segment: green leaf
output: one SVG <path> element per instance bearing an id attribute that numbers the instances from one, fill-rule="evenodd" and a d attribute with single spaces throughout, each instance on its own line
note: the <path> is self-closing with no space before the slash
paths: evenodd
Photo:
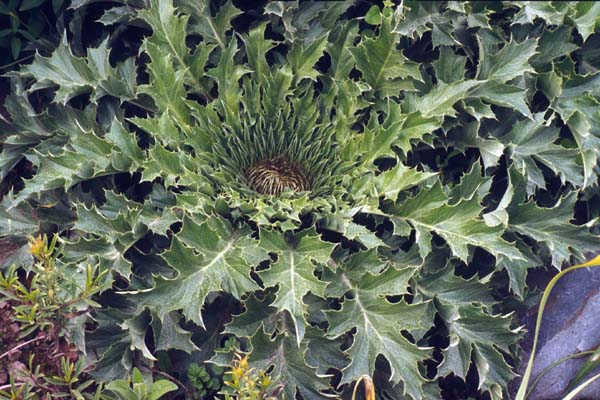
<path id="1" fill-rule="evenodd" d="M 373 25 L 380 25 L 382 22 L 382 15 L 378 6 L 374 5 L 368 10 L 368 11 L 366 15 L 365 16 L 365 21 L 370 24 Z"/>
<path id="2" fill-rule="evenodd" d="M 117 380 L 119 381 L 110 382 L 106 387 L 106 389 L 118 395 L 121 399 L 128 400 L 137 400 L 138 396 L 136 392 L 131 389 L 130 385 L 127 381 L 123 380 Z"/>
<path id="3" fill-rule="evenodd" d="M 407 167 L 402 164 L 398 164 L 397 166 L 376 176 L 371 174 L 367 174 L 355 182 L 352 188 L 353 195 L 360 199 L 360 196 L 366 196 L 369 198 L 378 198 L 382 196 L 386 199 L 395 201 L 401 191 L 418 184 L 437 174 L 421 172 L 414 168 Z"/>
<path id="4" fill-rule="evenodd" d="M 427 133 L 438 128 L 441 121 L 436 117 L 424 117 L 418 112 L 406 114 L 402 114 L 399 106 L 391 103 L 385 121 L 380 124 L 375 114 L 373 114 L 363 134 L 357 137 L 353 138 L 353 141 L 347 144 L 344 153 L 353 158 L 360 154 L 362 164 L 370 167 L 375 159 L 388 157 L 390 158 L 397 157 L 391 146 L 397 147 L 406 154 L 411 148 L 411 140 L 422 138 Z"/>
<path id="5" fill-rule="evenodd" d="M 134 354 L 131 339 L 137 335 L 145 336 L 143 323 L 148 321 L 141 317 L 136 318 L 129 313 L 125 313 L 112 307 L 108 307 L 95 315 L 94 319 L 97 324 L 91 336 L 86 338 L 86 353 L 89 360 L 96 363 L 94 369 L 90 372 L 93 377 L 101 381 L 115 381 L 129 374 L 133 364 Z M 135 333 L 124 330 L 120 325 L 128 321 L 127 326 L 135 329 Z M 113 305 L 124 299 L 115 296 Z M 138 343 L 143 342 L 143 338 L 138 336 Z M 131 303 L 125 303 L 131 307 Z"/>
<path id="6" fill-rule="evenodd" d="M 486 102 L 491 104 L 514 109 L 523 115 L 533 120 L 533 116 L 525 100 L 525 91 L 520 87 L 495 81 L 488 81 L 473 89 L 469 94 L 469 98 L 479 98 Z"/>
<path id="7" fill-rule="evenodd" d="M 600 238 L 591 234 L 586 226 L 580 226 L 574 225 L 569 222 L 573 217 L 573 208 L 577 199 L 577 193 L 573 192 L 561 199 L 551 208 L 538 207 L 534 202 L 529 202 L 511 205 L 508 210 L 509 214 L 509 227 L 520 234 L 528 236 L 537 241 L 544 244 L 548 249 L 552 257 L 552 264 L 558 269 L 564 261 L 568 261 L 573 252 L 590 251 L 600 248 Z"/>
<path id="8" fill-rule="evenodd" d="M 435 20 L 439 17 L 439 4 L 432 2 L 426 2 L 410 0 L 403 3 L 403 8 L 402 19 L 398 21 L 393 31 L 409 37 L 422 36 L 424 32 L 431 30 Z"/>
<path id="9" fill-rule="evenodd" d="M 468 148 L 477 148 L 480 154 L 484 168 L 492 167 L 497 165 L 501 157 L 504 153 L 505 147 L 501 142 L 493 138 L 487 138 L 480 136 L 481 127 L 481 123 L 478 121 L 475 122 L 465 123 L 451 130 L 448 135 L 454 142 L 457 148 L 464 151 Z"/>
<path id="10" fill-rule="evenodd" d="M 324 395 L 322 391 L 328 388 L 327 381 L 322 377 L 317 376 L 315 369 L 307 365 L 305 358 L 306 348 L 305 342 L 301 343 L 299 349 L 297 337 L 290 333 L 273 336 L 260 330 L 251 338 L 252 348 L 249 358 L 251 367 L 265 371 L 271 369 L 271 375 L 277 377 L 284 385 L 283 392 L 285 398 L 294 399 L 298 390 L 304 399 L 311 400 L 323 399 Z"/>
<path id="11" fill-rule="evenodd" d="M 537 45 L 537 40 L 533 39 L 529 39 L 520 43 L 512 40 L 504 45 L 504 47 L 498 51 L 490 54 L 491 49 L 486 46 L 481 46 L 480 50 L 482 53 L 480 62 L 478 66 L 477 75 L 477 80 L 498 80 L 505 82 L 519 76 L 523 76 L 525 72 L 529 72 L 533 70 L 528 61 L 535 53 Z"/>
<path id="12" fill-rule="evenodd" d="M 158 315 L 153 315 L 151 324 L 156 347 L 156 351 L 168 351 L 174 349 L 180 350 L 189 354 L 200 349 L 191 341 L 192 333 L 183 329 L 180 325 L 181 316 L 175 312 L 163 314 L 162 319 Z"/>
<path id="13" fill-rule="evenodd" d="M 381 355 L 388 361 L 392 372 L 390 378 L 393 382 L 404 382 L 406 393 L 415 398 L 422 398 L 422 386 L 425 380 L 419 372 L 418 363 L 429 356 L 429 351 L 412 343 L 401 334 L 401 330 L 423 329 L 428 327 L 433 323 L 426 303 L 408 304 L 403 300 L 396 303 L 389 302 L 384 296 L 407 293 L 407 282 L 414 272 L 413 268 L 396 269 L 390 266 L 380 275 L 362 271 L 360 262 L 353 262 L 351 257 L 348 265 L 336 274 L 330 295 L 343 295 L 347 290 L 353 294 L 344 300 L 341 310 L 326 312 L 329 323 L 328 336 L 334 338 L 355 329 L 352 346 L 347 350 L 352 362 L 343 370 L 342 384 L 352 382 L 364 374 L 374 376 L 376 358 Z"/>
<path id="14" fill-rule="evenodd" d="M 0 225 L 0 236 L 26 236 L 33 235 L 39 228 L 39 223 L 35 216 L 35 211 L 27 202 L 16 207 L 12 206 L 10 199 L 10 196 L 6 195 L 0 204 L 0 217 L 5 222 Z"/>
<path id="15" fill-rule="evenodd" d="M 210 11 L 210 5 L 208 1 L 204 0 L 178 0 L 178 4 L 187 11 L 191 18 L 189 32 L 193 34 L 202 36 L 205 42 L 216 45 L 223 49 L 227 47 L 229 40 L 226 33 L 231 27 L 231 21 L 242 12 L 234 6 L 232 2 L 227 2 L 223 4 L 214 17 Z M 173 14 L 172 10 L 166 10 L 163 14 L 168 16 Z M 165 32 L 170 32 L 167 28 Z M 169 4 L 164 7 L 168 8 Z"/>
<path id="16" fill-rule="evenodd" d="M 279 29 L 288 43 L 300 42 L 305 45 L 309 45 L 315 40 L 327 34 L 335 25 L 339 18 L 347 9 L 353 5 L 353 2 L 348 0 L 331 2 L 311 2 L 289 1 L 271 1 L 265 7 L 265 13 L 270 16 L 275 16 L 279 19 L 279 23 L 284 26 Z"/>
<path id="17" fill-rule="evenodd" d="M 349 361 L 347 356 L 342 352 L 341 348 L 343 344 L 343 338 L 332 340 L 326 337 L 320 329 L 308 327 L 305 338 L 308 342 L 307 349 L 304 355 L 307 365 L 317 369 L 315 373 L 319 376 L 327 376 L 329 371 L 332 367 L 342 371 L 347 366 Z"/>
<path id="18" fill-rule="evenodd" d="M 481 389 L 490 392 L 492 399 L 501 400 L 508 383 L 515 375 L 499 350 L 509 353 L 509 346 L 515 344 L 521 336 L 521 328 L 510 329 L 511 320 L 509 315 L 489 315 L 479 306 L 470 304 L 458 305 L 439 302 L 437 306 L 440 316 L 446 325 L 449 333 L 450 344 L 444 351 L 444 360 L 440 367 L 439 373 L 444 376 L 452 373 L 465 379 L 472 360 L 477 368 Z"/>
<path id="19" fill-rule="evenodd" d="M 184 90 L 183 70 L 177 71 L 173 69 L 171 55 L 163 51 L 159 46 L 147 40 L 146 45 L 146 50 L 151 59 L 148 69 L 151 79 L 150 84 L 141 86 L 139 89 L 141 93 L 145 93 L 151 96 L 159 109 L 164 112 L 168 111 L 183 130 L 189 133 L 191 129 L 189 112 L 185 104 L 186 91 Z"/>
<path id="20" fill-rule="evenodd" d="M 600 4 L 593 2 L 581 2 L 574 5 L 574 10 L 575 12 L 570 15 L 570 19 L 574 22 L 576 28 L 585 41 L 590 35 L 594 33 L 600 19 Z"/>
<path id="21" fill-rule="evenodd" d="M 567 26 L 563 25 L 553 30 L 545 30 L 539 40 L 537 52 L 531 59 L 531 64 L 537 68 L 553 61 L 558 58 L 569 54 L 577 48 L 575 44 L 561 39 L 571 36 L 572 29 Z"/>
<path id="22" fill-rule="evenodd" d="M 15 37 L 12 37 L 10 42 L 11 52 L 12 57 L 14 60 L 18 59 L 21 52 L 22 43 L 20 39 L 18 37 L 14 36 Z"/>
<path id="23" fill-rule="evenodd" d="M 224 219 L 214 216 L 210 216 L 198 223 L 189 217 L 184 217 L 182 230 L 174 237 L 170 249 L 161 256 L 175 270 L 175 276 L 171 277 L 158 276 L 154 287 L 147 291 L 139 292 L 134 295 L 139 304 L 151 307 L 162 320 L 167 313 L 181 309 L 185 317 L 204 327 L 201 310 L 208 293 L 223 290 L 239 299 L 244 293 L 259 288 L 250 276 L 251 267 L 244 258 L 244 248 L 253 245 L 254 240 L 248 238 L 249 229 L 246 225 L 236 230 Z"/>
<path id="24" fill-rule="evenodd" d="M 345 24 L 332 33 L 337 36 L 334 39 L 326 42 L 326 52 L 330 55 L 331 64 L 328 73 L 336 83 L 340 84 L 343 79 L 348 78 L 351 71 L 354 65 L 354 59 L 349 49 L 350 49 L 358 31 L 358 27 L 356 23 L 349 22 Z"/>
<path id="25" fill-rule="evenodd" d="M 219 98 L 219 102 L 223 108 L 223 112 L 227 117 L 228 121 L 233 124 L 232 120 L 239 118 L 235 110 L 237 110 L 241 91 L 239 80 L 245 75 L 252 72 L 249 68 L 235 64 L 234 59 L 235 55 L 238 51 L 236 40 L 232 40 L 226 48 L 222 51 L 218 66 L 208 71 L 208 75 L 214 78 L 218 84 Z M 236 121 L 235 125 L 238 131 L 242 129 L 236 126 L 240 123 Z"/>
<path id="26" fill-rule="evenodd" d="M 448 204 L 448 199 L 442 191 L 440 184 L 436 184 L 430 190 L 423 189 L 415 196 L 394 207 L 390 212 L 395 216 L 391 219 L 400 222 L 408 222 L 416 232 L 416 239 L 422 257 L 426 256 L 431 250 L 432 232 L 445 239 L 453 254 L 468 263 L 469 247 L 479 247 L 494 255 L 502 254 L 512 259 L 518 259 L 522 258 L 519 251 L 511 244 L 502 239 L 503 228 L 499 226 L 489 227 L 480 216 L 483 210 L 476 195 L 469 199 L 464 199 L 453 205 Z"/>
<path id="27" fill-rule="evenodd" d="M 583 170 L 576 162 L 577 149 L 567 149 L 554 143 L 559 139 L 559 129 L 543 121 L 543 115 L 538 114 L 534 116 L 535 120 L 517 121 L 510 132 L 498 139 L 506 145 L 507 153 L 518 171 L 528 177 L 528 186 L 531 185 L 535 188 L 546 188 L 544 176 L 538 164 L 546 166 L 561 178 L 562 183 L 568 182 L 578 186 L 583 184 Z M 533 189 L 527 191 L 533 192 Z"/>
<path id="28" fill-rule="evenodd" d="M 375 96 L 385 97 L 399 94 L 400 90 L 413 90 L 413 80 L 421 80 L 418 65 L 408 60 L 396 48 L 399 36 L 392 32 L 391 23 L 391 17 L 384 16 L 379 31 L 379 35 L 375 38 L 369 38 L 364 40 L 356 47 L 349 48 L 356 62 L 357 68 L 361 71 L 364 81 L 369 84 Z"/>
<path id="29" fill-rule="evenodd" d="M 85 131 L 85 127 L 78 125 L 71 133 L 72 137 L 68 144 L 63 147 L 52 146 L 52 142 L 57 143 L 64 142 L 65 136 L 57 135 L 51 140 L 45 141 L 46 148 L 40 147 L 30 157 L 34 164 L 38 166 L 36 173 L 28 182 L 24 189 L 19 192 L 14 202 L 18 203 L 30 197 L 34 194 L 40 195 L 40 192 L 60 188 L 68 189 L 75 184 L 99 175 L 105 175 L 117 172 L 111 165 L 110 155 L 113 151 L 112 144 L 95 135 L 92 131 Z M 77 139 L 85 136 L 84 140 Z M 76 118 L 75 123 L 79 122 Z"/>
<path id="30" fill-rule="evenodd" d="M 277 299 L 271 304 L 281 310 L 285 310 L 289 312 L 293 321 L 298 342 L 300 342 L 304 336 L 306 324 L 306 305 L 303 301 L 304 296 L 309 292 L 318 296 L 323 296 L 326 283 L 318 279 L 315 275 L 315 263 L 327 263 L 334 247 L 333 243 L 323 242 L 314 230 L 306 230 L 291 237 L 276 231 L 261 230 L 259 246 L 263 250 L 277 255 L 277 261 L 271 264 L 270 269 L 258 272 L 266 287 L 278 285 Z"/>
<path id="31" fill-rule="evenodd" d="M 513 234 L 517 247 L 523 256 L 524 260 L 510 260 L 506 257 L 502 255 L 497 259 L 497 266 L 498 270 L 506 270 L 508 274 L 510 283 L 510 288 L 518 298 L 523 299 L 527 286 L 526 281 L 528 270 L 536 268 L 543 265 L 543 263 L 537 255 L 533 253 L 530 247 L 525 244 L 522 240 L 518 240 L 518 236 Z"/>
<path id="32" fill-rule="evenodd" d="M 408 93 L 405 105 L 407 111 L 413 112 L 417 111 L 424 117 L 438 117 L 446 115 L 454 116 L 457 112 L 453 107 L 455 103 L 467 97 L 468 91 L 480 83 L 474 80 L 468 80 L 466 81 L 459 81 L 448 84 L 442 82 L 434 86 L 432 90 L 423 96 L 418 97 L 413 93 Z"/>
<path id="33" fill-rule="evenodd" d="M 249 65 L 253 70 L 253 74 L 256 80 L 262 83 L 270 77 L 269 72 L 270 68 L 265 57 L 267 53 L 274 45 L 273 41 L 265 38 L 265 31 L 267 24 L 263 23 L 253 29 L 246 35 L 242 36 L 245 46 L 244 46 Z"/>
<path id="34" fill-rule="evenodd" d="M 122 156 L 131 162 L 130 170 L 136 169 L 136 164 L 140 164 L 145 157 L 137 142 L 135 134 L 124 129 L 123 125 L 115 118 L 112 122 L 110 131 L 106 133 L 106 139 L 110 140 L 116 146 L 114 151 L 124 155 Z M 124 169 L 120 166 L 112 165 L 117 169 Z M 113 160 L 116 159 L 116 155 L 112 155 Z"/>
<path id="35" fill-rule="evenodd" d="M 261 327 L 266 333 L 272 333 L 275 329 L 279 316 L 277 308 L 273 307 L 271 304 L 274 296 L 269 296 L 265 299 L 259 300 L 254 296 L 250 296 L 244 303 L 245 311 L 242 313 L 234 316 L 231 322 L 226 325 L 224 332 L 233 334 L 237 337 L 253 337 Z"/>
<path id="36" fill-rule="evenodd" d="M 562 89 L 551 107 L 559 113 L 563 121 L 565 121 L 577 144 L 582 159 L 584 171 L 584 177 L 583 188 L 588 187 L 594 180 L 594 167 L 597 163 L 600 145 L 600 131 L 599 127 L 600 119 L 597 110 L 600 103 L 596 98 L 600 92 L 597 85 L 600 80 L 600 74 L 596 73 L 585 76 L 580 76 L 564 81 Z"/>
<path id="37" fill-rule="evenodd" d="M 162 379 L 152 383 L 151 388 L 148 394 L 147 400 L 158 400 L 167 393 L 175 391 L 178 389 L 177 385 L 174 383 L 164 379 Z"/>
<path id="38" fill-rule="evenodd" d="M 510 2 L 521 8 L 515 17 L 515 23 L 533 23 L 535 19 L 540 18 L 546 21 L 551 25 L 561 25 L 567 12 L 560 12 L 553 6 L 552 2 L 534 2 L 516 1 L 514 2 Z"/>
<path id="39" fill-rule="evenodd" d="M 150 25 L 154 34 L 146 40 L 146 46 L 154 65 L 150 70 L 156 73 L 156 78 L 160 80 L 161 74 L 166 73 L 169 77 L 163 80 L 170 83 L 175 88 L 174 80 L 185 80 L 194 91 L 200 93 L 204 96 L 210 98 L 208 93 L 210 89 L 201 79 L 204 73 L 204 67 L 210 53 L 215 46 L 200 45 L 193 55 L 186 45 L 187 28 L 189 16 L 178 16 L 171 0 L 151 0 L 150 7 L 139 12 L 139 16 Z M 195 10 L 199 7 L 203 10 L 207 6 L 203 0 L 191 9 Z M 211 17 L 207 19 L 209 26 L 208 30 L 211 35 L 214 27 Z M 173 95 L 179 97 L 181 89 L 175 89 Z M 172 62 L 176 66 L 175 71 L 168 67 Z M 203 36 L 208 33 L 203 31 Z M 173 79 L 173 75 L 178 78 Z M 184 94 L 181 98 L 186 98 Z"/>
<path id="40" fill-rule="evenodd" d="M 465 68 L 467 57 L 455 54 L 451 47 L 445 46 L 440 47 L 440 55 L 438 59 L 433 62 L 437 79 L 447 84 L 462 80 L 464 78 Z"/>
<path id="41" fill-rule="evenodd" d="M 327 43 L 326 36 L 313 41 L 311 44 L 306 47 L 298 42 L 291 49 L 288 55 L 288 60 L 297 81 L 306 78 L 315 81 L 319 73 L 313 67 L 322 55 Z"/>
<path id="42" fill-rule="evenodd" d="M 455 275 L 454 268 L 446 268 L 439 271 L 427 274 L 421 274 L 418 278 L 416 288 L 426 301 L 434 298 L 447 304 L 460 305 L 469 305 L 473 303 L 479 303 L 489 305 L 496 303 L 489 288 L 475 277 L 473 277 L 467 280 Z"/>
<path id="43" fill-rule="evenodd" d="M 109 62 L 108 40 L 104 40 L 96 49 L 88 49 L 87 58 L 79 58 L 74 56 L 67 42 L 66 36 L 63 36 L 62 41 L 49 58 L 36 54 L 33 64 L 25 65 L 18 74 L 26 76 L 32 76 L 38 81 L 31 87 L 30 92 L 52 86 L 58 86 L 54 101 L 65 104 L 72 98 L 83 93 L 91 93 L 92 98 L 95 102 L 107 94 L 126 100 L 135 97 L 135 69 L 132 59 L 120 64 L 117 68 L 113 68 Z"/>

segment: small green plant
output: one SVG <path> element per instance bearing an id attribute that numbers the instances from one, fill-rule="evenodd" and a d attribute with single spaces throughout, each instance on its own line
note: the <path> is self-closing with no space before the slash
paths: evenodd
<path id="1" fill-rule="evenodd" d="M 14 64 L 19 58 L 23 53 L 26 48 L 27 43 L 40 39 L 45 32 L 53 28 L 51 20 L 62 13 L 68 4 L 66 0 L 2 0 L 0 4 L 0 43 L 0 52 L 6 55 L 0 68 L 4 68 Z M 4 61 L 8 61 L 11 63 L 4 66 Z"/>
<path id="2" fill-rule="evenodd" d="M 135 368 L 131 379 L 124 379 L 111 382 L 106 386 L 106 390 L 115 394 L 117 400 L 157 400 L 167 393 L 177 390 L 177 386 L 173 383 L 165 379 L 161 379 L 154 382 L 152 380 L 146 381 L 139 370 Z"/>
<path id="3" fill-rule="evenodd" d="M 226 400 L 276 400 L 283 389 L 283 384 L 276 384 L 274 379 L 267 372 L 254 369 L 249 367 L 248 355 L 242 355 L 236 352 L 232 367 L 225 374 L 230 376 L 223 382 L 228 388 L 222 392 Z M 284 394 L 281 394 L 281 399 L 285 399 Z"/>
<path id="4" fill-rule="evenodd" d="M 41 369 L 41 365 L 35 362 L 35 355 L 30 355 L 27 367 L 20 369 L 17 376 L 11 375 L 9 384 L 0 387 L 0 400 L 11 399 L 38 399 L 40 395 L 50 395 L 54 398 L 73 398 L 79 400 L 87 399 L 92 400 L 101 399 L 102 384 L 98 384 L 92 379 L 84 379 L 85 375 L 85 369 L 83 359 L 79 359 L 73 362 L 65 357 L 61 357 L 60 362 L 60 369 L 56 375 L 47 376 Z"/>
<path id="5" fill-rule="evenodd" d="M 47 236 L 43 235 L 36 238 L 30 238 L 30 249 L 35 261 L 24 281 L 20 280 L 15 266 L 11 267 L 7 273 L 0 272 L 0 300 L 6 300 L 10 301 L 15 314 L 14 319 L 21 324 L 21 339 L 37 331 L 47 330 L 58 333 L 68 320 L 88 312 L 88 308 L 98 306 L 91 298 L 95 294 L 107 287 L 105 278 L 108 271 L 102 271 L 88 264 L 84 267 L 79 267 L 74 272 L 72 265 L 64 264 L 57 260 L 62 251 L 62 246 L 57 246 L 59 237 L 55 234 L 49 243 Z"/>
<path id="6" fill-rule="evenodd" d="M 29 249 L 34 259 L 33 265 L 18 269 L 14 265 L 4 273 L 0 271 L 0 300 L 2 319 L 6 321 L 0 329 L 0 370 L 9 371 L 9 383 L 0 387 L 0 399 L 22 399 L 35 398 L 39 395 L 49 393 L 54 397 L 95 398 L 101 389 L 92 379 L 84 379 L 85 365 L 84 360 L 79 358 L 71 337 L 77 325 L 82 326 L 85 322 L 86 314 L 97 304 L 90 298 L 107 286 L 104 284 L 106 272 L 90 266 L 77 268 L 61 261 L 62 245 L 56 235 L 50 240 L 44 235 L 29 239 Z"/>
<path id="7" fill-rule="evenodd" d="M 222 387 L 222 381 L 224 370 L 222 367 L 213 365 L 205 366 L 193 363 L 188 367 L 187 373 L 188 379 L 193 390 L 193 399 L 203 399 L 210 398 L 217 394 Z"/>

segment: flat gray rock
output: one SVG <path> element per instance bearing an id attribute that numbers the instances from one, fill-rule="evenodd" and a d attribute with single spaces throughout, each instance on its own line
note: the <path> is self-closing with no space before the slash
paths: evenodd
<path id="1" fill-rule="evenodd" d="M 538 347 L 530 383 L 548 366 L 559 359 L 575 353 L 596 348 L 600 343 L 600 267 L 573 271 L 561 278 L 553 289 L 545 310 L 538 341 Z M 542 378 L 529 398 L 531 400 L 546 400 L 561 399 L 564 391 L 585 360 L 584 357 L 564 362 L 554 368 Z M 518 372 L 522 376 L 530 354 L 537 313 L 537 307 L 529 313 L 523 320 L 527 327 L 528 333 L 523 343 L 524 352 L 523 357 L 523 363 Z M 600 399 L 600 381 L 596 381 L 580 394 L 576 399 Z"/>

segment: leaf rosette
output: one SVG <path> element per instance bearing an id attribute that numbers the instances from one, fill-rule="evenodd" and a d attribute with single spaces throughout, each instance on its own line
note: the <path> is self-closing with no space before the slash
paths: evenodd
<path id="1" fill-rule="evenodd" d="M 68 239 L 62 263 L 94 263 L 113 272 L 113 288 L 100 297 L 95 329 L 86 333 L 88 354 L 96 363 L 96 377 L 110 381 L 137 366 L 150 365 L 178 350 L 187 353 L 186 362 L 230 363 L 232 352 L 221 343 L 233 335 L 257 368 L 270 369 L 283 381 L 286 398 L 317 399 L 344 391 L 365 373 L 387 382 L 381 390 L 394 398 L 440 398 L 435 381 L 450 375 L 465 379 L 472 363 L 477 368 L 481 390 L 501 399 L 513 374 L 508 362 L 521 335 L 487 281 L 493 280 L 522 298 L 528 267 L 557 265 L 600 244 L 587 226 L 570 223 L 576 195 L 591 185 L 598 133 L 578 109 L 575 98 L 589 108 L 598 101 L 595 74 L 582 78 L 543 69 L 564 54 L 547 50 L 548 30 L 528 38 L 508 36 L 477 4 L 434 6 L 422 2 L 364 10 L 350 2 L 268 3 L 248 25 L 240 22 L 248 12 L 226 2 L 220 6 L 202 1 L 150 0 L 144 8 L 134 4 L 125 11 L 147 30 L 137 55 L 115 61 L 110 38 L 78 58 L 65 38 L 49 58 L 37 54 L 33 63 L 12 74 L 14 94 L 5 103 L 10 115 L 0 159 L 3 177 L 26 159 L 36 172 L 4 197 L 0 211 L 9 221 L 0 234 L 17 238 L 38 230 L 59 230 Z M 531 109 L 527 93 L 536 87 L 536 78 L 551 102 L 546 115 Z M 30 103 L 28 93 L 51 93 L 54 99 L 41 113 Z M 553 203 L 543 204 L 541 192 L 557 182 L 561 181 Z M 563 120 L 573 136 L 571 145 L 560 144 Z M 417 50 L 424 39 L 440 50 Z M 460 21 L 477 40 L 466 40 Z M 435 346 L 442 350 L 443 362 L 433 356 Z M 571 8 L 555 13 L 584 13 Z"/>

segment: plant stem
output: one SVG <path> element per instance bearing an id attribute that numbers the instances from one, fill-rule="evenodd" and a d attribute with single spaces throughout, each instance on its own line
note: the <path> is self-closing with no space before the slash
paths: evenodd
<path id="1" fill-rule="evenodd" d="M 31 54 L 29 55 L 24 57 L 20 59 L 14 61 L 8 64 L 7 64 L 0 66 L 0 69 L 3 69 L 8 68 L 21 62 L 31 58 L 34 57 L 35 54 Z"/>
<path id="2" fill-rule="evenodd" d="M 555 367 L 562 363 L 571 359 L 593 354 L 596 351 L 592 350 L 588 350 L 590 351 L 585 351 L 569 355 L 558 360 L 554 362 L 545 368 L 536 378 L 532 383 L 529 389 L 526 394 L 526 398 L 528 398 L 541 379 L 551 370 Z"/>
<path id="3" fill-rule="evenodd" d="M 27 345 L 40 340 L 46 338 L 46 334 L 32 339 L 22 343 L 11 349 L 1 355 L 0 354 L 0 359 L 1 359 L 15 352 L 19 349 Z"/>
<path id="4" fill-rule="evenodd" d="M 17 386 L 17 387 L 25 385 L 25 383 L 23 382 L 15 382 L 17 383 L 2 385 L 4 386 L 0 386 L 0 390 L 4 390 L 9 389 L 13 386 Z"/>
<path id="5" fill-rule="evenodd" d="M 129 100 L 127 100 L 125 101 L 150 113 L 155 113 L 158 111 L 155 109 L 153 109 L 144 105 L 133 99 Z"/>

